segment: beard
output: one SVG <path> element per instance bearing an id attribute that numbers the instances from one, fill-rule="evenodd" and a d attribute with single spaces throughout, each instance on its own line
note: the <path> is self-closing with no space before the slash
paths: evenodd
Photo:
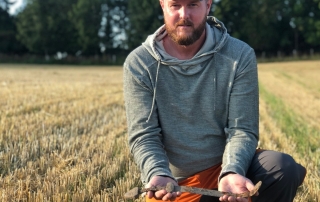
<path id="1" fill-rule="evenodd" d="M 177 22 L 174 26 L 169 26 L 168 23 L 167 24 L 165 19 L 165 25 L 167 32 L 169 36 L 173 41 L 179 45 L 182 45 L 187 46 L 192 44 L 198 40 L 201 36 L 204 30 L 205 30 L 206 22 L 206 15 L 198 27 L 194 27 L 194 25 L 191 21 L 187 20 L 181 20 Z M 189 26 L 193 29 L 191 34 L 186 34 L 178 35 L 177 32 L 177 28 L 180 26 Z"/>

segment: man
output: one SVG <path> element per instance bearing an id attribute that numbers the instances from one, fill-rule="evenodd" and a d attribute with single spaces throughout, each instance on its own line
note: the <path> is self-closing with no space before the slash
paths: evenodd
<path id="1" fill-rule="evenodd" d="M 257 68 L 254 51 L 246 44 L 228 35 L 225 26 L 214 17 L 207 17 L 213 0 L 160 0 L 166 24 L 160 28 L 128 56 L 124 65 L 124 91 L 127 117 L 130 148 L 137 164 L 141 170 L 141 178 L 147 187 L 165 185 L 169 182 L 176 184 L 200 187 L 210 189 L 217 188 L 221 191 L 236 193 L 241 193 L 252 190 L 255 182 L 262 181 L 262 185 L 259 191 L 259 196 L 252 197 L 252 201 L 282 201 L 292 201 L 296 193 L 297 188 L 303 181 L 306 171 L 289 156 L 278 152 L 257 150 L 259 117 L 258 110 L 258 87 Z M 247 202 L 247 198 L 224 196 L 218 199 L 192 194 L 176 192 L 170 193 L 164 190 L 155 192 L 147 192 L 147 201 L 167 200 L 184 202 L 191 201 L 230 201 Z"/>

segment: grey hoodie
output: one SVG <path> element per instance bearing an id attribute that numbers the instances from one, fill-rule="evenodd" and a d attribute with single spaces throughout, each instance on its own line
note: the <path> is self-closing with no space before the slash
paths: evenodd
<path id="1" fill-rule="evenodd" d="M 224 25 L 214 17 L 208 17 L 206 28 L 206 40 L 203 46 L 191 60 L 180 60 L 167 54 L 162 45 L 161 40 L 167 34 L 163 25 L 154 34 L 149 36 L 143 44 L 129 54 L 124 64 L 124 94 L 127 118 L 129 146 L 135 160 L 141 171 L 142 182 L 147 183 L 152 177 L 157 175 L 168 176 L 179 181 L 222 162 L 222 171 L 220 175 L 229 172 L 245 175 L 255 152 L 258 140 L 258 87 L 257 68 L 255 56 L 253 49 L 243 42 L 229 36 Z"/>

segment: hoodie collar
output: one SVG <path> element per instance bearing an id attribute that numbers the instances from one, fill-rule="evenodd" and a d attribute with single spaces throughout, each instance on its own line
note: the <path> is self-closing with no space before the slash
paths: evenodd
<path id="1" fill-rule="evenodd" d="M 180 60 L 168 54 L 165 49 L 163 43 L 163 39 L 166 35 L 167 37 L 167 31 L 163 28 L 164 30 L 160 32 L 158 36 L 155 37 L 155 48 L 156 50 L 159 54 L 161 58 L 161 60 L 167 63 L 177 63 L 181 64 L 183 63 L 187 63 L 196 58 L 199 57 L 204 54 L 210 52 L 214 49 L 214 47 L 216 40 L 216 33 L 214 32 L 213 31 L 207 23 L 206 25 L 206 38 L 204 43 L 200 50 L 196 53 L 193 58 L 189 59 L 188 62 L 185 61 L 187 60 Z"/>
<path id="2" fill-rule="evenodd" d="M 168 54 L 165 50 L 163 46 L 163 39 L 167 34 L 165 29 L 165 25 L 161 26 L 153 35 L 148 36 L 147 40 L 142 44 L 148 51 L 157 61 L 161 61 L 162 64 L 170 66 L 171 65 L 177 65 L 182 67 L 185 66 L 190 66 L 198 64 L 209 58 L 205 56 L 213 57 L 211 55 L 218 51 L 225 43 L 228 35 L 225 27 L 222 22 L 221 22 L 214 17 L 208 15 L 207 19 L 206 30 L 207 34 L 206 35 L 206 40 L 203 46 L 193 58 L 186 60 L 180 60 Z"/>

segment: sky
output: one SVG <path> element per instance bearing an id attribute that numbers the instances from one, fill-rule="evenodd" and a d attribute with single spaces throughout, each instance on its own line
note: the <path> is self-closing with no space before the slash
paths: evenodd
<path id="1" fill-rule="evenodd" d="M 15 15 L 18 10 L 17 9 L 21 8 L 23 4 L 24 0 L 10 0 L 10 2 L 17 2 L 11 6 L 9 12 L 9 13 L 13 15 L 14 13 Z"/>

